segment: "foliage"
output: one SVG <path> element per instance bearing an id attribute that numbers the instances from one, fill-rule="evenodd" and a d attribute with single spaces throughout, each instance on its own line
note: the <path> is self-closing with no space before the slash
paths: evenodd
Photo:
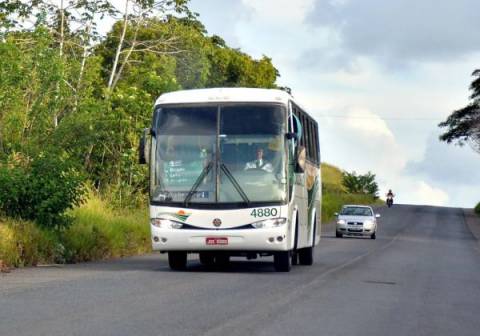
<path id="1" fill-rule="evenodd" d="M 65 247 L 66 253 L 66 261 L 71 262 L 89 261 L 115 257 L 120 257 L 139 254 L 149 252 L 151 247 L 149 227 L 148 224 L 148 215 L 146 210 L 135 210 L 123 213 L 114 212 L 107 206 L 103 200 L 91 193 L 88 202 L 81 207 L 71 211 L 71 215 L 75 219 L 72 225 L 66 230 L 62 236 L 62 241 Z"/>
<path id="2" fill-rule="evenodd" d="M 112 211 L 102 199 L 90 192 L 87 203 L 73 210 L 69 211 L 69 215 L 73 220 L 72 224 L 65 230 L 59 232 L 41 228 L 29 221 L 6 219 L 0 219 L 0 263 L 11 267 L 28 266 L 44 263 L 56 263 L 90 261 L 108 258 L 134 255 L 149 252 L 151 247 L 148 220 L 148 214 L 146 210 L 131 210 L 127 212 Z"/>
<path id="3" fill-rule="evenodd" d="M 269 57 L 254 58 L 238 49 L 230 48 L 220 36 L 210 36 L 197 16 L 188 9 L 188 0 L 130 0 L 131 6 L 121 13 L 110 0 L 52 1 L 41 0 L 35 1 L 13 0 L 0 3 L 0 215 L 8 217 L 8 232 L 20 232 L 41 242 L 49 251 L 39 253 L 41 248 L 31 241 L 17 244 L 8 258 L 10 265 L 33 264 L 41 260 L 93 260 L 110 256 L 117 256 L 148 250 L 149 243 L 145 216 L 118 216 L 104 205 L 96 210 L 79 206 L 85 193 L 84 182 L 93 186 L 116 211 L 144 206 L 148 190 L 147 167 L 136 163 L 140 130 L 150 125 L 154 101 L 160 94 L 174 90 L 225 86 L 274 88 L 278 73 Z M 103 37 L 97 28 L 110 19 L 121 17 Z M 21 253 L 15 249 L 24 245 Z"/>
<path id="4" fill-rule="evenodd" d="M 476 214 L 480 215 L 480 202 L 475 206 L 474 210 Z"/>
<path id="5" fill-rule="evenodd" d="M 339 168 L 332 165 L 326 163 L 322 163 L 321 165 L 322 185 L 324 194 L 326 191 L 337 192 L 345 192 L 346 190 L 342 183 L 343 176 L 342 172 Z"/>
<path id="6" fill-rule="evenodd" d="M 62 247 L 58 240 L 57 236 L 51 231 L 39 228 L 33 222 L 18 220 L 11 220 L 5 221 L 0 218 L 0 260 L 4 264 L 11 267 L 29 266 L 36 265 L 40 263 L 51 263 L 57 261 L 57 257 L 63 253 Z"/>
<path id="7" fill-rule="evenodd" d="M 65 215 L 65 211 L 79 205 L 83 196 L 83 178 L 68 159 L 68 156 L 42 152 L 37 157 L 20 162 L 12 160 L 9 165 L 0 166 L 0 202 L 0 209 L 8 216 L 22 219 L 36 221 L 40 226 L 53 228 L 68 224 L 68 220 Z"/>
<path id="8" fill-rule="evenodd" d="M 79 1 L 65 1 L 63 8 L 56 2 L 36 1 L 25 7 L 25 1 L 14 1 L 0 6 L 4 27 L 4 41 L 0 43 L 0 162 L 17 153 L 29 157 L 36 157 L 46 148 L 56 148 L 58 152 L 66 152 L 71 162 L 82 171 L 98 190 L 115 192 L 112 198 L 119 207 L 129 206 L 129 201 L 141 199 L 147 190 L 147 168 L 137 164 L 137 150 L 140 131 L 150 124 L 154 99 L 163 93 L 174 90 L 218 86 L 274 87 L 278 73 L 267 56 L 257 60 L 237 49 L 232 49 L 218 36 L 208 36 L 204 26 L 188 8 L 186 0 L 168 1 L 133 0 L 133 9 L 112 27 L 105 37 L 101 37 L 96 28 L 106 17 L 120 14 L 109 0 L 83 0 Z M 34 23 L 33 29 L 24 29 L 25 19 Z"/>
<path id="9" fill-rule="evenodd" d="M 346 204 L 360 204 L 367 205 L 382 204 L 382 202 L 370 195 L 362 194 L 351 194 L 339 192 L 334 192 L 328 191 L 323 193 L 322 202 L 322 223 L 325 223 L 333 219 L 335 213 L 340 211 L 341 207 Z"/>
<path id="10" fill-rule="evenodd" d="M 369 195 L 377 199 L 378 190 L 378 186 L 375 180 L 375 174 L 369 172 L 363 175 L 358 175 L 354 172 L 350 173 L 347 172 L 343 172 L 342 177 L 342 183 L 349 193 Z"/>
<path id="11" fill-rule="evenodd" d="M 378 199 L 378 198 L 368 194 L 356 194 L 348 193 L 345 187 L 342 183 L 344 174 L 339 168 L 328 164 L 322 163 L 321 169 L 322 175 L 322 223 L 326 223 L 334 218 L 334 213 L 339 211 L 344 204 L 363 204 L 365 205 L 380 204 L 384 203 Z"/>
<path id="12" fill-rule="evenodd" d="M 476 69 L 472 74 L 472 76 L 476 77 L 470 85 L 470 89 L 472 93 L 470 97 L 472 101 L 467 106 L 455 111 L 444 121 L 439 124 L 440 127 L 445 127 L 448 129 L 440 136 L 440 140 L 449 143 L 456 142 L 461 145 L 468 140 L 473 140 L 473 138 L 480 139 L 480 69 Z"/>

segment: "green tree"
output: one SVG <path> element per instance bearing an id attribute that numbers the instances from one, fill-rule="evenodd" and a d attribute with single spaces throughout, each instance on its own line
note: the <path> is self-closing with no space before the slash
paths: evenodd
<path id="1" fill-rule="evenodd" d="M 476 69 L 471 75 L 475 77 L 470 86 L 472 93 L 470 97 L 471 101 L 468 105 L 455 111 L 444 121 L 438 125 L 448 129 L 440 136 L 440 140 L 448 143 L 455 142 L 461 145 L 470 140 L 480 139 L 480 69 Z"/>
<path id="2" fill-rule="evenodd" d="M 370 172 L 363 175 L 358 175 L 354 172 L 350 173 L 346 172 L 342 172 L 342 183 L 349 193 L 358 194 L 365 194 L 370 195 L 376 198 L 378 197 L 378 185 L 375 180 L 376 175 Z"/>

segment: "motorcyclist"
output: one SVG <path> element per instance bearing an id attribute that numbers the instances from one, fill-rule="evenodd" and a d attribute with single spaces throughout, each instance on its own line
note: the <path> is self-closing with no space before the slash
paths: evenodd
<path id="1" fill-rule="evenodd" d="M 393 193 L 391 189 L 389 189 L 388 193 L 386 195 L 387 200 L 386 201 L 388 207 L 391 207 L 393 204 L 393 199 L 395 195 Z"/>

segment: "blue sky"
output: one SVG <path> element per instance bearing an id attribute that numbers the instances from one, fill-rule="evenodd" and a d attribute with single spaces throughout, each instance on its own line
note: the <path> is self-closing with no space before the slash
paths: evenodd
<path id="1" fill-rule="evenodd" d="M 190 7 L 199 14 L 209 33 L 222 36 L 230 46 L 239 48 L 255 57 L 260 57 L 264 54 L 272 58 L 281 75 L 278 84 L 291 87 L 294 95 L 319 122 L 322 159 L 349 171 L 355 170 L 359 173 L 371 171 L 377 174 L 382 193 L 391 188 L 397 195 L 397 202 L 404 203 L 473 207 L 480 199 L 480 156 L 467 146 L 462 148 L 437 141 L 440 130 L 436 125 L 454 110 L 467 104 L 472 71 L 480 66 L 480 0 L 435 1 L 431 0 L 295 0 L 193 0 Z"/>

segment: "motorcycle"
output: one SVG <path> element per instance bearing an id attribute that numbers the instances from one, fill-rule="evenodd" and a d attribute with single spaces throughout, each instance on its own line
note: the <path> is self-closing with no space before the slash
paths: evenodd
<path id="1" fill-rule="evenodd" d="M 387 198 L 386 203 L 389 208 L 393 205 L 393 196 L 387 196 Z"/>

